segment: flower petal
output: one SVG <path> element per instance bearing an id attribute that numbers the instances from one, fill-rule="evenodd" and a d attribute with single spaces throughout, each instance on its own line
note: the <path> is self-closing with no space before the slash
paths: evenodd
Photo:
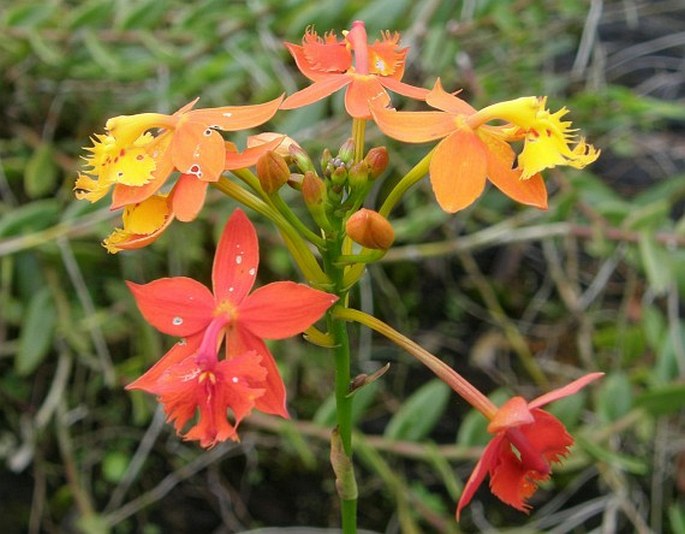
<path id="1" fill-rule="evenodd" d="M 560 462 L 562 458 L 568 454 L 569 447 L 573 445 L 574 439 L 567 431 L 564 425 L 556 417 L 549 413 L 538 408 L 534 408 L 531 412 L 535 420 L 534 424 L 521 426 L 520 431 L 527 439 L 530 445 L 536 450 L 549 462 Z"/>
<path id="2" fill-rule="evenodd" d="M 512 169 L 515 154 L 508 143 L 489 133 L 483 127 L 479 129 L 479 136 L 487 147 L 487 174 L 490 181 L 505 194 L 514 200 L 523 204 L 547 210 L 547 192 L 544 181 L 540 174 L 536 174 L 527 179 L 523 179 L 521 171 Z"/>
<path id="3" fill-rule="evenodd" d="M 146 321 L 163 333 L 180 337 L 184 337 L 198 332 L 205 328 L 211 321 L 215 304 L 213 296 L 207 288 L 195 280 L 184 277 L 164 278 L 142 285 L 127 281 L 127 285 L 135 297 L 138 306 Z"/>
<path id="4" fill-rule="evenodd" d="M 430 181 L 438 203 L 443 210 L 450 213 L 454 213 L 472 204 L 480 195 L 484 189 L 486 178 L 486 151 L 485 147 L 478 137 L 469 130 L 459 129 L 440 142 L 436 148 L 430 163 Z"/>
<path id="5" fill-rule="evenodd" d="M 283 94 L 277 98 L 267 102 L 253 105 L 235 106 L 227 106 L 214 108 L 198 109 L 189 112 L 189 116 L 192 121 L 202 123 L 204 126 L 225 131 L 238 131 L 258 126 L 266 122 L 273 117 L 279 108 L 283 99 Z"/>
<path id="6" fill-rule="evenodd" d="M 345 73 L 352 65 L 352 55 L 345 42 L 338 42 L 334 39 L 328 39 L 325 43 L 313 32 L 308 32 L 303 39 L 303 46 L 285 42 L 286 47 L 293 57 L 301 73 L 312 81 L 317 81 L 323 79 L 331 73 Z"/>
<path id="7" fill-rule="evenodd" d="M 257 235 L 255 228 L 242 210 L 236 209 L 226 223 L 215 254 L 212 273 L 213 290 L 217 301 L 227 299 L 235 305 L 239 304 L 251 290 L 255 280 L 259 262 L 259 251 Z"/>
<path id="8" fill-rule="evenodd" d="M 172 156 L 174 165 L 181 173 L 194 175 L 205 181 L 212 182 L 217 181 L 224 169 L 226 152 L 224 139 L 217 131 L 209 127 L 205 123 L 197 121 L 187 121 L 180 124 L 174 135 L 172 143 Z"/>
<path id="9" fill-rule="evenodd" d="M 560 388 L 556 389 L 538 397 L 529 403 L 529 408 L 531 409 L 538 408 L 553 401 L 572 395 L 576 393 L 590 383 L 602 377 L 605 373 L 599 372 L 594 373 L 590 373 Z"/>
<path id="10" fill-rule="evenodd" d="M 505 436 L 497 435 L 491 440 L 485 448 L 481 457 L 477 463 L 474 469 L 465 485 L 457 505 L 456 514 L 457 521 L 459 521 L 461 510 L 468 505 L 487 474 L 493 468 L 500 445 Z"/>
<path id="11" fill-rule="evenodd" d="M 168 368 L 178 363 L 194 354 L 200 346 L 203 334 L 196 334 L 178 342 L 148 370 L 141 377 L 124 387 L 128 390 L 137 389 L 153 393 L 158 379 Z"/>
<path id="12" fill-rule="evenodd" d="M 379 77 L 380 83 L 389 90 L 407 97 L 419 100 L 425 100 L 429 92 L 427 89 L 414 86 L 400 81 L 393 77 Z"/>
<path id="13" fill-rule="evenodd" d="M 189 222 L 195 219 L 202 208 L 206 197 L 208 182 L 200 180 L 195 175 L 182 174 L 179 178 L 170 195 L 171 199 L 172 211 L 178 220 L 185 222 Z"/>
<path id="14" fill-rule="evenodd" d="M 507 429 L 534 422 L 534 419 L 528 407 L 527 403 L 523 397 L 517 396 L 509 399 L 498 409 L 495 415 L 491 420 L 487 427 L 488 432 L 493 433 L 497 433 Z"/>
<path id="15" fill-rule="evenodd" d="M 260 145 L 247 148 L 242 152 L 238 152 L 226 150 L 225 170 L 231 170 L 249 167 L 255 165 L 257 160 L 267 151 L 273 151 L 281 145 L 288 136 L 283 135 L 279 135 L 279 137 Z"/>
<path id="16" fill-rule="evenodd" d="M 330 74 L 324 78 L 315 82 L 311 85 L 287 97 L 281 104 L 280 109 L 288 110 L 302 107 L 318 101 L 334 93 L 351 82 L 351 77 L 346 74 Z"/>
<path id="17" fill-rule="evenodd" d="M 465 101 L 450 93 L 444 91 L 439 78 L 435 82 L 433 89 L 426 95 L 425 100 L 431 106 L 442 111 L 453 114 L 471 115 L 476 113 L 476 110 Z"/>
<path id="18" fill-rule="evenodd" d="M 376 76 L 372 75 L 367 75 L 351 74 L 353 82 L 349 85 L 345 94 L 345 105 L 347 113 L 354 118 L 365 119 L 371 119 L 371 113 L 368 107 L 372 101 L 379 106 L 386 107 L 390 102 L 389 96 Z"/>
<path id="19" fill-rule="evenodd" d="M 274 358 L 262 340 L 238 325 L 229 332 L 227 337 L 226 352 L 228 361 L 246 351 L 253 351 L 262 357 L 260 364 L 267 372 L 263 384 L 254 384 L 264 389 L 264 394 L 255 400 L 255 408 L 265 413 L 278 415 L 286 419 L 290 418 L 286 407 L 286 389 Z"/>
<path id="20" fill-rule="evenodd" d="M 419 143 L 431 141 L 445 137 L 456 130 L 457 126 L 453 117 L 447 113 L 435 111 L 417 112 L 400 112 L 382 107 L 373 102 L 370 107 L 373 118 L 381 131 L 386 135 L 400 141 L 415 143 Z"/>
<path id="21" fill-rule="evenodd" d="M 271 283 L 256 290 L 241 303 L 238 312 L 238 319 L 240 326 L 249 329 L 252 333 L 261 338 L 274 339 L 281 339 L 303 332 L 323 315 L 325 311 L 337 301 L 337 296 L 317 290 L 305 285 L 286 281 Z"/>

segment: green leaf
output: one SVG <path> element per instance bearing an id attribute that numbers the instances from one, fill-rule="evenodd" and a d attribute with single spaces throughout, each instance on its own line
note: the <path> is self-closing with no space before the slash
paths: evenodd
<path id="1" fill-rule="evenodd" d="M 119 19 L 117 27 L 122 30 L 126 30 L 157 27 L 161 26 L 161 19 L 168 11 L 168 2 L 164 0 L 149 0 L 145 1 L 138 1 L 127 5 L 131 8 Z"/>
<path id="2" fill-rule="evenodd" d="M 640 407 L 655 415 L 663 415 L 675 412 L 679 412 L 685 408 L 685 384 L 681 383 L 674 383 L 638 395 L 635 399 L 635 405 Z"/>
<path id="3" fill-rule="evenodd" d="M 631 408 L 633 403 L 632 392 L 632 387 L 626 374 L 619 371 L 611 374 L 602 380 L 598 395 L 598 412 L 601 418 L 605 421 L 614 421 L 626 414 Z"/>
<path id="4" fill-rule="evenodd" d="M 651 288 L 658 295 L 663 295 L 670 286 L 673 280 L 673 270 L 670 255 L 665 248 L 657 243 L 653 235 L 647 232 L 641 232 L 639 238 L 639 249 L 644 269 Z"/>
<path id="5" fill-rule="evenodd" d="M 43 196 L 54 190 L 57 181 L 58 171 L 53 158 L 53 147 L 48 143 L 42 143 L 35 151 L 27 163 L 24 176 L 24 187 L 27 194 L 30 198 L 35 198 Z"/>
<path id="6" fill-rule="evenodd" d="M 52 224 L 56 223 L 61 208 L 58 200 L 51 197 L 50 199 L 38 200 L 14 209 L 8 213 L 2 215 L 0 219 L 0 237 L 8 237 L 21 235 L 28 232 L 41 230 L 46 228 Z"/>
<path id="7" fill-rule="evenodd" d="M 4 22 L 7 26 L 22 27 L 35 27 L 48 20 L 53 14 L 55 10 L 54 2 L 41 2 L 31 3 L 17 2 L 14 7 L 8 10 L 4 18 Z"/>
<path id="8" fill-rule="evenodd" d="M 28 375 L 34 371 L 43 360 L 49 351 L 56 322 L 56 313 L 52 297 L 48 288 L 44 287 L 35 293 L 29 303 L 21 331 L 18 350 L 15 361 L 15 369 L 19 375 Z"/>
<path id="9" fill-rule="evenodd" d="M 117 451 L 112 451 L 105 455 L 102 462 L 102 471 L 103 477 L 106 481 L 116 483 L 121 481 L 129 465 L 129 456 L 123 452 Z"/>
<path id="10" fill-rule="evenodd" d="M 107 22 L 111 15 L 113 4 L 110 0 L 92 0 L 89 2 L 83 2 L 70 11 L 66 25 L 69 29 L 77 29 L 83 27 L 100 27 Z"/>
<path id="11" fill-rule="evenodd" d="M 422 386 L 409 397 L 405 401 L 398 411 L 393 416 L 385 429 L 384 436 L 389 439 L 419 441 L 429 434 L 443 413 L 450 395 L 450 388 L 442 381 L 435 379 Z"/>

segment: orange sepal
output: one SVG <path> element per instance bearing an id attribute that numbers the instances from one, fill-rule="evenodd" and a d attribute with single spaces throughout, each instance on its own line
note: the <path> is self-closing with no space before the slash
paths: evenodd
<path id="1" fill-rule="evenodd" d="M 180 222 L 189 222 L 195 219 L 204 205 L 208 184 L 207 182 L 199 180 L 196 176 L 187 174 L 182 174 L 179 178 L 170 195 L 172 211 Z"/>
<path id="2" fill-rule="evenodd" d="M 469 130 L 459 129 L 448 136 L 438 144 L 432 157 L 429 168 L 430 180 L 437 202 L 443 210 L 449 213 L 454 213 L 472 204 L 480 195 L 484 188 L 486 180 L 486 149 L 478 137 Z"/>
<path id="3" fill-rule="evenodd" d="M 309 86 L 290 95 L 280 104 L 280 109 L 288 110 L 302 107 L 316 102 L 332 94 L 350 83 L 352 79 L 348 74 L 330 74 Z"/>
<path id="4" fill-rule="evenodd" d="M 224 170 L 231 170 L 249 167 L 255 165 L 257 161 L 266 151 L 275 151 L 288 136 L 281 135 L 280 136 L 260 145 L 246 148 L 243 152 L 238 152 L 227 148 L 226 152 Z"/>
<path id="5" fill-rule="evenodd" d="M 534 422 L 534 418 L 529 409 L 527 403 L 523 397 L 517 396 L 509 399 L 499 408 L 487 427 L 487 431 L 491 433 L 497 433 L 507 429 Z"/>
<path id="6" fill-rule="evenodd" d="M 411 85 L 400 81 L 393 77 L 379 77 L 379 82 L 386 88 L 394 92 L 413 99 L 421 100 L 425 100 L 429 92 L 427 89 Z"/>
<path id="7" fill-rule="evenodd" d="M 207 127 L 219 129 L 225 131 L 238 131 L 258 126 L 266 122 L 274 116 L 282 102 L 284 94 L 272 100 L 259 104 L 239 106 L 228 106 L 213 108 L 200 109 L 189 112 L 189 117 L 191 121 L 201 122 Z"/>
<path id="8" fill-rule="evenodd" d="M 370 108 L 375 122 L 381 131 L 388 136 L 403 142 L 418 143 L 431 141 L 442 138 L 455 131 L 457 127 L 454 119 L 447 113 L 436 111 L 414 112 L 404 112 L 392 110 L 378 105 L 372 101 Z"/>
<path id="9" fill-rule="evenodd" d="M 531 401 L 529 404 L 530 409 L 538 408 L 546 404 L 554 401 L 574 394 L 590 383 L 604 376 L 604 373 L 600 372 L 596 372 L 594 373 L 590 373 L 562 387 L 549 392 Z"/>
<path id="10" fill-rule="evenodd" d="M 371 113 L 369 109 L 369 104 L 373 101 L 375 105 L 385 107 L 390 104 L 390 98 L 376 76 L 366 75 L 352 74 L 352 83 L 349 85 L 345 94 L 345 105 L 347 113 L 354 118 L 363 119 L 371 119 Z"/>
<path id="11" fill-rule="evenodd" d="M 442 111 L 453 114 L 459 114 L 469 116 L 476 113 L 476 110 L 465 101 L 452 94 L 445 91 L 442 86 L 439 77 L 435 83 L 433 89 L 429 91 L 425 98 L 426 102 L 431 106 Z"/>

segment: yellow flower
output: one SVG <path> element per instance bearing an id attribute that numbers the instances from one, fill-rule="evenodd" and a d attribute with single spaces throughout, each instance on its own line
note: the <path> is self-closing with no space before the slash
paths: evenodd
<path id="1" fill-rule="evenodd" d="M 169 197 L 165 195 L 154 195 L 139 203 L 126 206 L 122 214 L 123 228 L 116 228 L 102 243 L 109 253 L 116 253 L 122 250 L 127 250 L 141 248 L 155 241 L 171 223 L 174 218 Z"/>

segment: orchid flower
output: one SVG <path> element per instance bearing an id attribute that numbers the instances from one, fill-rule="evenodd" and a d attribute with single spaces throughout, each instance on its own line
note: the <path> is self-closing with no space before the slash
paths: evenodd
<path id="1" fill-rule="evenodd" d="M 400 81 L 404 73 L 407 48 L 399 48 L 399 33 L 383 32 L 383 40 L 369 44 L 364 23 L 356 20 L 340 42 L 334 32 L 326 33 L 322 39 L 313 29 L 308 29 L 304 35 L 302 46 L 286 42 L 287 47 L 301 72 L 315 83 L 285 98 L 280 109 L 293 109 L 314 103 L 345 87 L 345 107 L 349 115 L 357 119 L 370 119 L 369 103 L 374 99 L 384 106 L 391 102 L 386 89 L 414 99 L 423 100 L 428 92 L 426 89 L 415 87 Z"/>
<path id="2" fill-rule="evenodd" d="M 288 417 L 285 405 L 285 388 L 274 359 L 262 339 L 282 339 L 302 332 L 314 323 L 337 300 L 337 296 L 292 282 L 276 282 L 268 284 L 250 293 L 256 277 L 259 259 L 259 252 L 256 231 L 243 212 L 237 209 L 226 224 L 215 255 L 212 273 L 213 292 L 199 282 L 186 277 L 163 278 L 144 285 L 127 282 L 146 321 L 162 332 L 186 339 L 173 348 L 145 374 L 128 386 L 129 389 L 141 389 L 158 395 L 170 420 L 176 420 L 176 429 L 180 432 L 199 406 L 201 420 L 185 435 L 185 439 L 199 439 L 204 447 L 234 435 L 226 426 L 218 426 L 217 418 L 226 416 L 226 407 L 231 407 L 236 425 L 252 406 L 263 412 Z M 225 360 L 218 360 L 217 350 L 225 339 Z M 236 384 L 240 384 L 241 391 L 230 389 Z M 223 394 L 221 402 L 215 398 Z"/>

